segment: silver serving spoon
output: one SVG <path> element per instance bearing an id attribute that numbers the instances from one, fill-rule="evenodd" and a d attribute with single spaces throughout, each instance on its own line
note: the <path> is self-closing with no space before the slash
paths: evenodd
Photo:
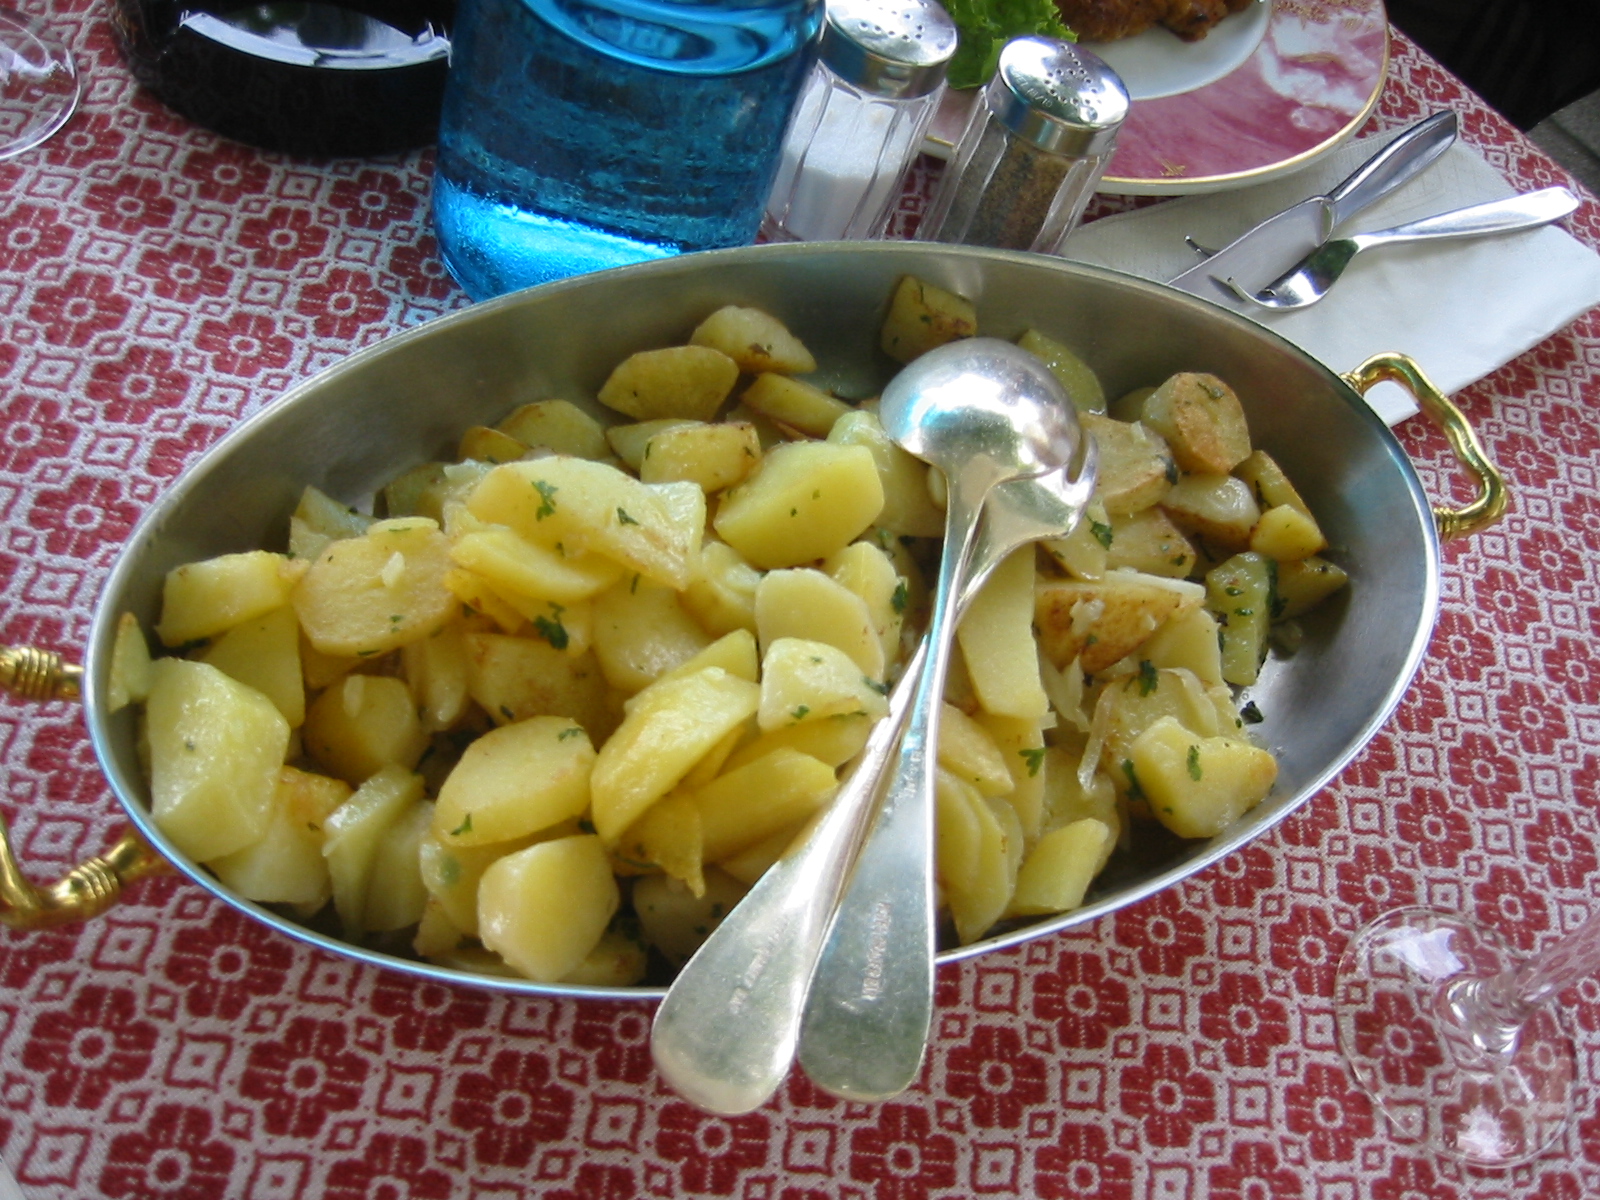
<path id="1" fill-rule="evenodd" d="M 1498 201 L 1466 207 L 1386 229 L 1328 240 L 1288 273 L 1253 294 L 1229 278 L 1221 282 L 1235 295 L 1253 305 L 1275 310 L 1301 309 L 1322 299 L 1359 253 L 1381 246 L 1445 239 L 1475 237 L 1526 230 L 1560 219 L 1578 208 L 1578 198 L 1565 188 L 1552 187 Z"/>
<path id="2" fill-rule="evenodd" d="M 786 856 L 769 869 L 684 967 L 656 1013 L 651 1045 L 659 1069 L 673 1087 L 707 1110 L 733 1116 L 759 1107 L 781 1085 L 794 1059 L 801 1011 L 826 931 L 907 716 L 929 643 L 924 637 L 890 697 L 888 715 L 878 723 L 834 800 Z M 1095 444 L 1082 438 L 1073 463 L 1034 479 L 999 484 L 990 494 L 957 609 L 958 619 L 996 568 L 1011 552 L 1030 542 L 1071 532 L 1093 493 L 1096 475 Z"/>
<path id="3" fill-rule="evenodd" d="M 946 539 L 930 625 L 928 662 L 921 674 L 900 752 L 876 821 L 862 847 L 817 966 L 802 1020 L 799 1047 L 800 1065 L 818 1086 L 852 1099 L 880 1099 L 900 1093 L 916 1078 L 932 1020 L 936 938 L 936 901 L 933 862 L 939 726 L 957 592 L 982 499 L 996 484 L 1074 459 L 1083 435 L 1057 384 L 1037 360 L 1004 342 L 977 340 L 945 347 L 919 359 L 884 390 L 880 410 L 887 432 L 906 449 L 939 467 L 948 481 Z"/>

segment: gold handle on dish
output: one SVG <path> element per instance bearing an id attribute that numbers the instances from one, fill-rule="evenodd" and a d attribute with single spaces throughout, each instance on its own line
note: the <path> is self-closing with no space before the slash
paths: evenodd
<path id="1" fill-rule="evenodd" d="M 152 849 L 134 829 L 128 829 L 106 853 L 75 866 L 60 879 L 43 887 L 32 884 L 23 874 L 16 859 L 5 822 L 0 817 L 0 924 L 19 929 L 42 929 L 98 916 L 118 901 L 125 883 L 171 870 L 170 864 Z M 77 699 L 81 693 L 82 668 L 64 661 L 59 654 L 30 647 L 0 647 L 0 688 L 24 699 L 40 701 Z"/>
<path id="2" fill-rule="evenodd" d="M 1433 510 L 1440 538 L 1446 540 L 1478 533 L 1502 519 L 1508 506 L 1508 490 L 1503 476 L 1489 459 L 1472 428 L 1460 409 L 1434 385 L 1414 360 L 1403 354 L 1388 352 L 1375 355 L 1341 378 L 1361 395 L 1379 382 L 1392 381 L 1406 388 L 1432 422 L 1444 433 L 1463 469 L 1479 483 L 1479 496 L 1461 509 L 1434 506 Z"/>

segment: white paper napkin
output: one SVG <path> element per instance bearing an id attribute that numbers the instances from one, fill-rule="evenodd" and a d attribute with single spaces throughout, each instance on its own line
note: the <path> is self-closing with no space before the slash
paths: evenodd
<path id="1" fill-rule="evenodd" d="M 1512 360 L 1600 302 L 1600 257 L 1556 225 L 1516 234 L 1377 249 L 1361 254 L 1322 301 L 1306 309 L 1274 314 L 1220 294 L 1215 301 L 1272 329 L 1339 373 L 1349 371 L 1376 352 L 1397 351 L 1410 355 L 1446 394 L 1458 391 Z M 1061 252 L 1064 257 L 1166 282 L 1198 261 L 1183 239 L 1187 234 L 1204 245 L 1223 246 L 1265 218 L 1306 197 L 1327 192 L 1399 132 L 1395 131 L 1346 145 L 1294 176 L 1251 188 L 1185 198 L 1092 222 L 1072 233 Z M 1515 190 L 1473 150 L 1458 142 L 1420 176 L 1346 222 L 1339 233 L 1372 231 L 1452 209 L 1512 195 Z M 1367 394 L 1372 407 L 1392 426 L 1418 410 L 1404 389 L 1386 382 Z"/>

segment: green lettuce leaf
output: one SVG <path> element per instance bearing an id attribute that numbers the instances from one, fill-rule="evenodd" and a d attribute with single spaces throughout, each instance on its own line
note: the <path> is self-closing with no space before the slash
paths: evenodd
<path id="1" fill-rule="evenodd" d="M 1034 34 L 1075 41 L 1075 35 L 1064 25 L 1052 0 L 943 0 L 944 6 L 959 30 L 959 44 L 948 71 L 949 86 L 956 88 L 979 86 L 993 76 L 1003 46 L 1012 38 Z"/>

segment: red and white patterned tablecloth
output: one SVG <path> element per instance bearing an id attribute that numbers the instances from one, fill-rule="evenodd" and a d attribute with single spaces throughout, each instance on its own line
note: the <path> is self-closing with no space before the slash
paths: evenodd
<path id="1" fill-rule="evenodd" d="M 1411 900 L 1467 910 L 1532 950 L 1600 905 L 1600 427 L 1600 313 L 1590 313 L 1459 398 L 1514 487 L 1513 511 L 1497 529 L 1446 549 L 1442 613 L 1427 661 L 1399 713 L 1338 781 L 1270 835 L 1183 884 L 1087 928 L 942 970 L 935 1041 L 921 1082 L 896 1102 L 847 1105 L 794 1078 L 770 1105 L 737 1120 L 707 1116 L 675 1097 L 651 1071 L 648 1004 L 518 998 L 418 982 L 317 952 L 253 923 L 176 877 L 141 883 L 113 913 L 78 928 L 0 935 L 0 1152 L 30 1198 L 618 1200 L 641 1196 L 794 1200 L 1025 1197 L 1096 1200 L 1572 1200 L 1600 1195 L 1600 981 L 1566 993 L 1588 1099 L 1558 1154 L 1506 1174 L 1463 1172 L 1395 1141 L 1341 1064 L 1330 1007 L 1332 967 L 1352 927 L 1382 910 Z M 0 640 L 81 647 L 98 588 L 130 528 L 156 495 L 238 420 L 351 350 L 466 303 L 439 265 L 428 229 L 429 154 L 315 165 L 257 152 L 190 126 L 135 90 L 95 0 L 56 0 L 47 21 L 75 47 L 87 83 L 83 109 L 48 146 L 0 168 Z M 0 703 L 0 800 L 23 858 L 42 879 L 103 848 L 123 823 L 72 707 Z M 1398 34 L 1377 127 L 1455 107 L 1469 141 L 1521 188 L 1570 182 L 1562 171 Z M 1400 435 L 1433 496 L 1463 498 L 1442 437 L 1414 421 Z M 1591 197 L 1567 227 L 1600 246 L 1600 208 Z"/>

